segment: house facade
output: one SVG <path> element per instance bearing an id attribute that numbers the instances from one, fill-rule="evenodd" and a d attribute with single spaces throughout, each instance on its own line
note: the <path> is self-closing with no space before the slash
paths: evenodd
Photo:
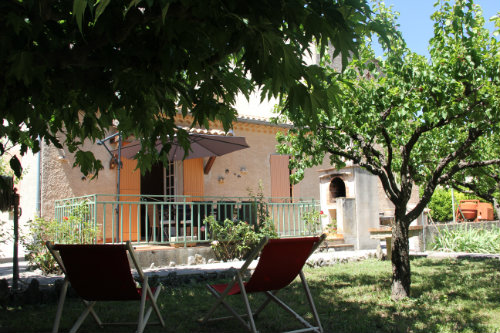
<path id="1" fill-rule="evenodd" d="M 306 170 L 303 181 L 296 185 L 291 185 L 289 179 L 288 156 L 279 155 L 276 150 L 276 135 L 278 131 L 286 132 L 289 126 L 271 123 L 267 117 L 240 115 L 233 125 L 232 135 L 245 138 L 250 147 L 214 158 L 210 157 L 171 162 L 168 166 L 157 164 L 144 174 L 136 169 L 136 160 L 122 158 L 122 168 L 118 168 L 116 161 L 104 146 L 86 141 L 82 149 L 92 151 L 102 162 L 104 167 L 96 178 L 84 177 L 78 168 L 73 168 L 74 156 L 66 150 L 43 144 L 40 154 L 24 156 L 22 163 L 28 172 L 18 185 L 23 213 L 20 224 L 24 225 L 37 214 L 47 219 L 60 218 L 66 213 L 57 213 L 56 208 L 60 199 L 106 194 L 108 200 L 117 200 L 115 195 L 120 194 L 122 204 L 119 212 L 110 204 L 95 209 L 96 219 L 100 220 L 102 232 L 100 238 L 103 242 L 130 241 L 147 241 L 153 239 L 157 241 L 164 240 L 163 235 L 171 241 L 171 235 L 179 235 L 179 224 L 182 214 L 177 214 L 175 231 L 168 225 L 163 226 L 164 220 L 173 219 L 169 208 L 165 205 L 155 205 L 148 200 L 162 201 L 161 197 L 184 197 L 184 202 L 190 202 L 190 211 L 208 208 L 200 203 L 215 202 L 208 209 L 222 209 L 218 202 L 244 201 L 261 191 L 264 197 L 271 198 L 269 202 L 316 202 L 314 209 L 320 209 L 327 213 L 322 220 L 323 227 L 340 218 L 334 214 L 325 192 L 325 174 L 335 174 L 326 157 L 322 165 Z M 375 176 L 365 174 L 357 188 L 361 189 L 368 181 L 371 185 L 370 199 L 372 210 L 369 226 L 378 226 L 380 215 L 391 215 L 392 205 L 385 195 L 380 182 Z M 280 207 L 276 207 L 276 213 L 283 220 L 277 228 L 284 232 L 293 229 L 302 228 L 294 226 L 300 217 L 297 212 L 304 208 L 298 207 Z M 220 124 L 212 123 L 210 130 L 190 128 L 190 132 L 214 135 L 225 135 Z M 192 222 L 193 228 L 185 229 L 184 235 L 190 234 L 199 240 L 204 238 L 199 229 L 202 225 Z M 178 126 L 189 127 L 193 119 L 178 117 L 176 121 Z M 349 190 L 343 194 L 347 199 L 362 195 L 362 191 Z M 230 208 L 241 213 L 246 209 L 243 203 Z M 104 220 L 114 219 L 115 214 L 122 224 L 118 226 Z M 117 143 L 107 141 L 108 149 L 116 149 Z M 1 251 L 8 257 L 9 249 L 4 247 Z M 124 147 L 133 140 L 124 139 Z M 193 219 L 184 212 L 184 220 Z M 111 128 L 109 134 L 115 133 L 117 129 Z M 372 243 L 358 248 L 372 247 Z M 294 213 L 285 213 L 291 208 Z M 364 207 L 361 200 L 358 207 Z"/>
<path id="2" fill-rule="evenodd" d="M 319 179 L 316 171 L 326 167 L 327 163 L 321 166 L 307 170 L 304 179 L 300 184 L 292 186 L 289 181 L 288 156 L 281 156 L 276 151 L 276 132 L 287 130 L 287 126 L 272 124 L 268 119 L 252 116 L 240 116 L 233 126 L 233 135 L 244 137 L 250 147 L 218 157 L 211 161 L 209 157 L 172 162 L 169 169 L 160 164 L 154 165 L 151 171 L 143 175 L 136 168 L 136 160 L 123 158 L 120 173 L 120 182 L 118 186 L 118 169 L 111 156 L 102 145 L 86 143 L 83 148 L 93 152 L 97 158 L 102 161 L 104 168 L 95 179 L 83 177 L 79 169 L 72 167 L 74 160 L 73 155 L 66 150 L 44 145 L 42 149 L 40 174 L 41 184 L 41 215 L 47 218 L 54 218 L 54 201 L 65 198 L 76 197 L 97 193 L 106 194 L 115 194 L 118 190 L 122 194 L 160 195 L 164 194 L 209 197 L 248 197 L 250 193 L 257 193 L 261 184 L 264 197 L 287 197 L 291 199 L 319 199 Z M 211 130 L 192 129 L 191 132 L 215 135 L 226 135 L 218 124 L 211 124 Z M 175 120 L 178 126 L 189 126 L 192 120 L 179 117 Z M 112 142 L 107 144 L 110 149 L 116 149 L 117 144 Z M 123 149 L 126 149 L 127 140 L 125 140 Z M 111 129 L 110 134 L 116 131 Z"/>

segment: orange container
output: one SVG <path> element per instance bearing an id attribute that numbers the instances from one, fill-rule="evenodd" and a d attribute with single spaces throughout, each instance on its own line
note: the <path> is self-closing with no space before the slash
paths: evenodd
<path id="1" fill-rule="evenodd" d="M 477 216 L 478 210 L 479 200 L 461 200 L 459 204 L 459 208 L 457 213 L 458 219 L 462 219 L 462 215 L 467 220 L 475 220 Z"/>
<path id="2" fill-rule="evenodd" d="M 492 204 L 488 203 L 480 202 L 478 205 L 478 209 L 477 220 L 482 221 L 480 220 L 491 221 L 494 219 L 494 212 Z"/>

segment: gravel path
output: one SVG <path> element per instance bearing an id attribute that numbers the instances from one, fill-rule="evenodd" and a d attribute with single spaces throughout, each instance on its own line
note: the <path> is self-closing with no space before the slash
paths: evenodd
<path id="1" fill-rule="evenodd" d="M 165 277 L 175 272 L 176 276 L 217 273 L 238 269 L 243 263 L 243 261 L 232 261 L 199 265 L 168 267 L 151 267 L 143 270 L 149 276 L 156 275 L 160 277 Z M 307 265 L 311 267 L 317 267 L 326 266 L 353 261 L 359 261 L 377 257 L 376 250 L 361 250 L 359 251 L 342 251 L 318 252 L 313 254 L 308 260 Z M 40 270 L 30 271 L 27 266 L 27 261 L 20 261 L 19 265 L 21 284 L 28 284 L 31 279 L 37 278 L 41 285 L 48 285 L 53 284 L 55 280 L 63 278 L 61 275 L 52 275 L 46 276 L 42 274 Z M 431 251 L 433 252 L 413 253 L 410 255 L 425 257 L 434 259 L 457 258 L 495 258 L 500 260 L 500 255 L 462 253 L 442 252 Z M 12 275 L 12 263 L 0 263 L 0 279 L 7 279 L 11 285 Z M 257 263 L 255 260 L 249 268 L 254 268 Z"/>

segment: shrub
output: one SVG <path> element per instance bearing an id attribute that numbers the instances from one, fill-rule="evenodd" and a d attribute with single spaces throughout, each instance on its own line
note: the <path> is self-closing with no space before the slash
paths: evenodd
<path id="1" fill-rule="evenodd" d="M 256 213 L 256 224 L 257 232 L 259 232 L 258 228 L 266 222 L 270 218 L 268 210 L 268 205 L 264 196 L 264 188 L 261 180 L 259 180 L 258 185 L 257 191 L 258 192 L 254 193 L 251 188 L 247 188 L 248 194 L 250 198 L 252 198 L 253 203 L 252 208 Z M 250 220 L 246 222 L 251 222 Z"/>
<path id="2" fill-rule="evenodd" d="M 277 238 L 277 234 L 274 229 L 272 221 L 268 218 L 262 222 L 256 231 L 254 226 L 252 226 L 246 222 L 238 221 L 232 221 L 228 219 L 222 222 L 216 221 L 212 215 L 205 219 L 205 224 L 207 224 L 213 240 L 211 246 L 214 251 L 216 256 L 219 260 L 226 261 L 237 258 L 238 259 L 244 259 L 249 253 L 264 237 Z"/>
<path id="3" fill-rule="evenodd" d="M 53 241 L 57 232 L 58 223 L 54 220 L 46 220 L 42 218 L 36 218 L 29 222 L 29 233 L 30 237 L 27 239 L 23 239 L 27 251 L 26 258 L 29 266 L 35 269 L 37 268 L 41 269 L 44 274 L 57 273 L 61 273 L 56 262 L 46 247 L 45 242 L 49 240 Z"/>
<path id="4" fill-rule="evenodd" d="M 476 253 L 500 253 L 500 228 L 494 226 L 490 231 L 482 228 L 477 228 L 467 225 L 462 225 L 454 229 L 445 228 L 440 231 L 436 237 L 434 243 L 431 245 L 433 250 Z"/>
<path id="5" fill-rule="evenodd" d="M 63 217 L 63 221 L 59 222 L 55 220 L 47 220 L 43 218 L 37 218 L 29 222 L 29 237 L 24 237 L 23 242 L 27 250 L 26 258 L 29 266 L 35 269 L 41 269 L 44 274 L 57 273 L 61 273 L 57 264 L 48 250 L 45 245 L 46 241 L 70 244 L 78 244 L 93 243 L 98 232 L 89 217 L 89 210 L 86 202 L 81 202 L 74 207 L 70 216 Z"/>
<path id="6" fill-rule="evenodd" d="M 441 188 L 435 189 L 435 191 L 428 205 L 428 208 L 431 209 L 431 215 L 434 220 L 441 222 L 447 222 L 453 220 L 453 211 L 452 206 L 451 191 Z M 456 191 L 454 194 L 456 204 L 455 207 L 457 207 L 458 202 L 465 199 L 465 195 Z"/>
<path id="7" fill-rule="evenodd" d="M 310 210 L 302 214 L 302 218 L 304 222 L 305 228 L 303 232 L 304 235 L 316 235 L 321 233 L 322 232 L 321 223 L 321 219 L 320 219 L 323 215 L 323 211 L 314 210 Z M 336 219 L 335 221 L 335 228 L 336 226 Z"/>

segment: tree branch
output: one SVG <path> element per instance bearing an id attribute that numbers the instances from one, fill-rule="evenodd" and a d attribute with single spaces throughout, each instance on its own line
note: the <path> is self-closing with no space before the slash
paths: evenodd
<path id="1" fill-rule="evenodd" d="M 463 164 L 457 163 L 451 167 L 449 171 L 444 174 L 443 173 L 446 167 L 448 167 L 450 163 L 462 157 L 465 153 L 472 145 L 483 133 L 483 131 L 475 128 L 471 128 L 467 139 L 465 141 L 459 148 L 445 157 L 440 161 L 427 185 L 424 190 L 423 194 L 420 201 L 414 209 L 406 215 L 412 220 L 417 218 L 421 211 L 423 210 L 430 200 L 434 191 L 438 184 L 442 184 L 447 182 L 450 179 L 458 172 L 463 169 Z M 482 165 L 477 165 L 478 167 L 492 164 L 494 163 Z M 483 163 L 482 161 L 477 163 Z"/>
<path id="2" fill-rule="evenodd" d="M 397 199 L 398 193 L 397 185 L 394 184 L 396 187 L 394 187 L 389 180 L 389 176 L 383 168 L 377 167 L 373 164 L 367 162 L 363 162 L 361 156 L 357 155 L 338 149 L 334 149 L 328 146 L 327 150 L 330 154 L 343 157 L 352 161 L 356 164 L 364 168 L 374 175 L 378 176 L 384 186 L 384 190 L 392 202 Z M 390 175 L 392 176 L 392 172 Z"/>
<path id="3" fill-rule="evenodd" d="M 452 181 L 451 186 L 456 190 L 466 194 L 471 194 L 476 195 L 492 203 L 496 199 L 493 195 L 497 189 L 493 187 L 490 188 L 486 191 L 481 191 L 480 187 L 477 184 L 457 181 Z M 490 177 L 500 184 L 500 176 L 496 175 L 490 175 Z"/>
<path id="4" fill-rule="evenodd" d="M 388 149 L 391 151 L 390 156 L 390 163 L 388 163 L 382 153 L 375 149 L 373 144 L 366 143 L 362 136 L 355 133 L 346 133 L 344 129 L 343 132 L 353 140 L 357 142 L 361 145 L 366 162 L 363 162 L 361 156 L 350 153 L 340 149 L 333 149 L 330 147 L 325 147 L 330 154 L 340 156 L 353 161 L 356 164 L 366 169 L 371 173 L 379 177 L 390 200 L 393 201 L 398 197 L 400 191 L 394 177 L 393 173 L 391 172 L 392 156 L 392 151 L 389 134 L 385 131 L 386 135 L 385 139 L 388 144 Z M 339 129 L 322 125 L 320 127 L 326 130 L 335 131 L 341 130 Z M 376 157 L 381 163 L 377 163 L 373 157 Z"/>
<path id="5" fill-rule="evenodd" d="M 379 178 L 383 185 L 384 190 L 389 198 L 393 203 L 397 201 L 400 191 L 397 187 L 397 184 L 394 183 L 394 185 L 390 182 L 389 178 L 393 176 L 392 173 L 388 173 L 381 169 L 376 168 L 372 165 L 365 163 L 359 162 L 359 166 L 364 168 Z"/>
<path id="6" fill-rule="evenodd" d="M 383 164 L 385 164 L 385 157 L 379 151 L 375 149 L 374 145 L 371 143 L 367 143 L 362 136 L 356 133 L 347 133 L 348 136 L 353 140 L 359 143 L 366 159 L 373 165 L 378 168 Z M 379 162 L 376 162 L 373 157 L 377 158 Z"/>
<path id="7" fill-rule="evenodd" d="M 448 118 L 444 118 L 433 124 L 426 123 L 416 129 L 405 146 L 402 147 L 401 156 L 402 159 L 401 174 L 402 177 L 408 173 L 408 167 L 411 153 L 415 145 L 418 141 L 421 135 L 434 129 L 442 127 L 450 123 L 455 120 L 463 117 L 469 114 L 472 108 L 481 103 L 477 102 L 467 108 L 464 112 L 460 113 Z"/>
<path id="8" fill-rule="evenodd" d="M 498 164 L 499 166 L 500 164 L 500 159 L 490 159 L 492 160 L 480 161 L 474 161 L 466 162 L 462 161 L 460 162 L 458 167 L 463 170 L 463 169 L 480 167 Z"/>
<path id="9" fill-rule="evenodd" d="M 326 147 L 326 149 L 331 155 L 340 156 L 352 161 L 357 164 L 358 163 L 360 162 L 361 158 L 360 156 L 352 154 L 350 154 L 347 152 L 339 149 L 335 149 L 330 147 Z"/>
<path id="10" fill-rule="evenodd" d="M 449 181 L 456 173 L 465 169 L 469 169 L 487 166 L 490 165 L 499 164 L 500 166 L 500 159 L 495 159 L 491 160 L 483 161 L 465 162 L 461 161 L 450 168 L 450 170 L 444 174 L 439 177 L 438 182 L 439 183 L 445 183 Z"/>
<path id="11" fill-rule="evenodd" d="M 379 128 L 386 144 L 388 155 L 387 153 L 387 158 L 384 164 L 383 163 L 383 167 L 388 178 L 388 180 L 391 186 L 391 188 L 397 188 L 397 184 L 392 171 L 393 153 L 392 145 L 392 141 L 386 127 L 382 126 L 379 126 Z M 382 115 L 383 120 L 386 119 Z"/>

